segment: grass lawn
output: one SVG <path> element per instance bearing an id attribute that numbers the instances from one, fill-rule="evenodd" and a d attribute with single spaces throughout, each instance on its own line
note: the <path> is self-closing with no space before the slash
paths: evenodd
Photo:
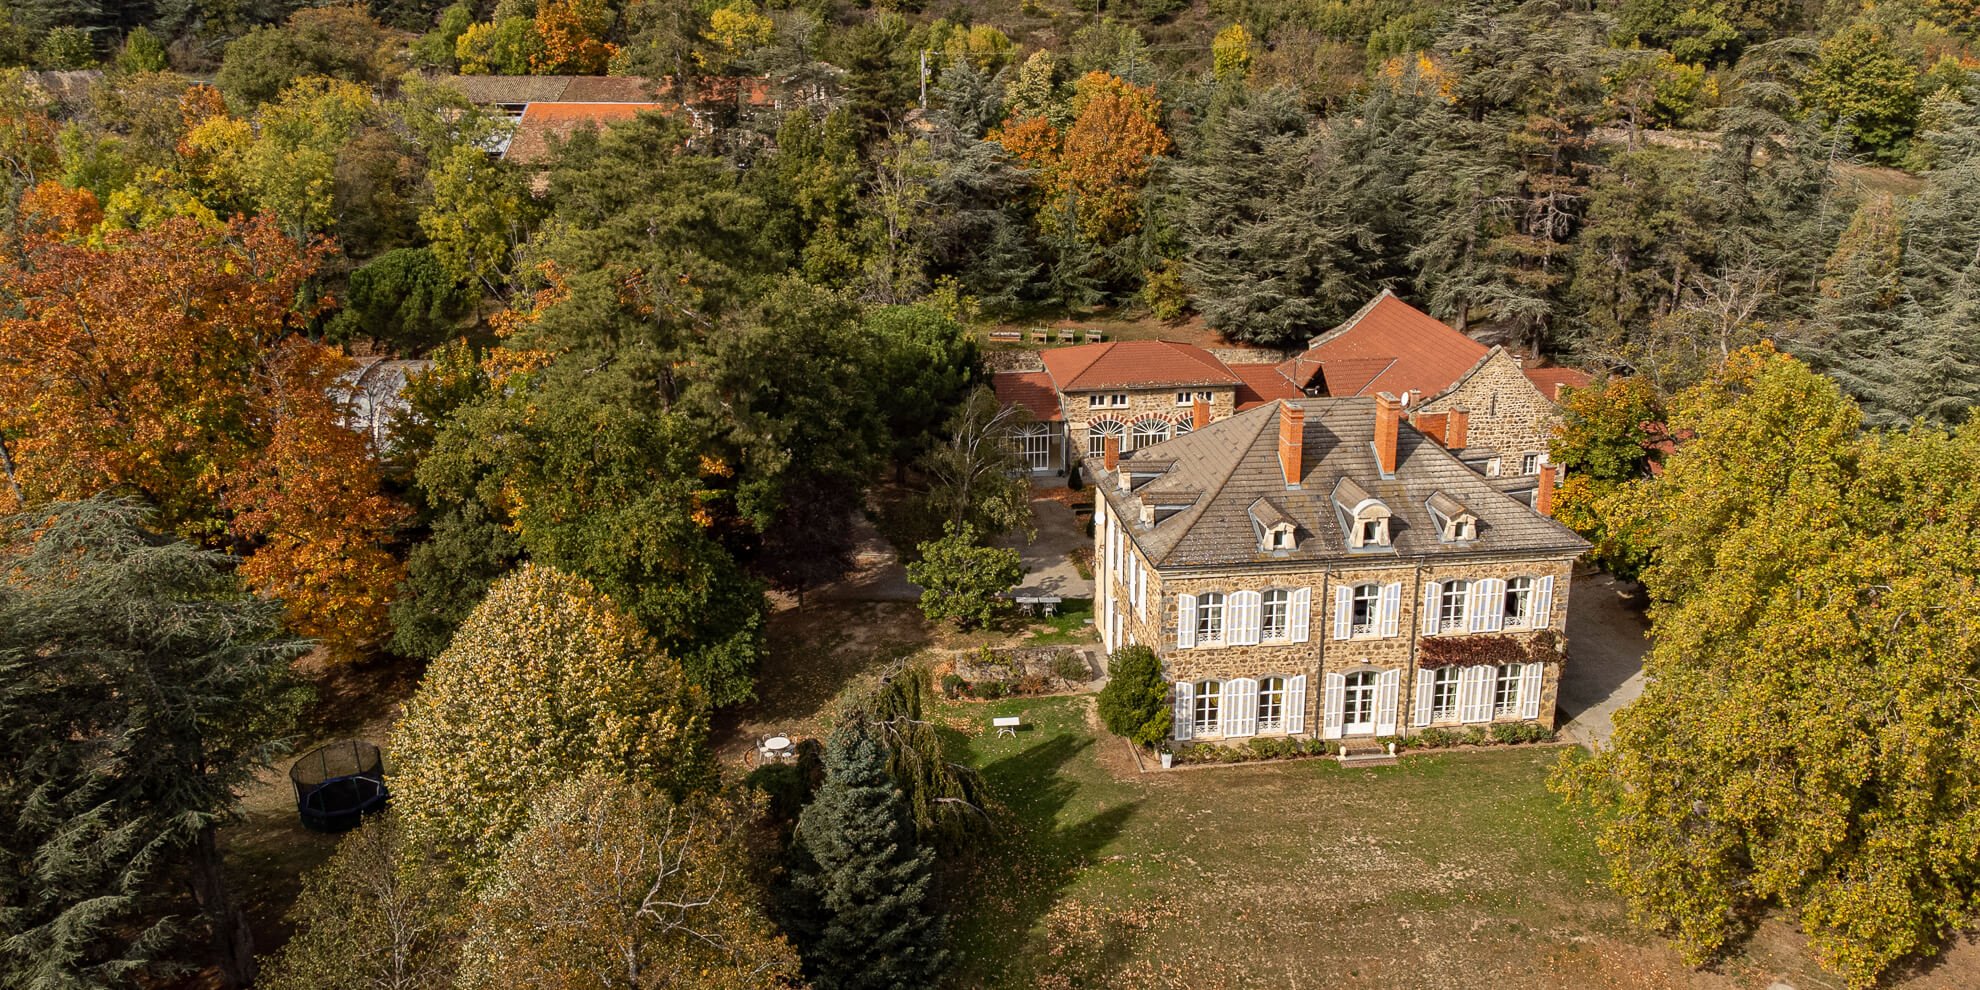
<path id="1" fill-rule="evenodd" d="M 1094 628 L 1090 625 L 1093 615 L 1093 601 L 1089 598 L 1068 598 L 1059 603 L 1057 615 L 1032 621 L 1025 645 L 1068 645 L 1090 643 L 1095 637 Z"/>
<path id="2" fill-rule="evenodd" d="M 1588 833 L 1544 787 L 1560 749 L 1526 748 L 1412 756 L 1396 767 L 1348 770 L 1327 759 L 1138 774 L 1121 741 L 1092 727 L 1088 696 L 941 705 L 954 741 L 1016 819 L 971 874 L 953 881 L 950 943 L 959 956 L 952 984 L 959 987 L 1483 987 L 1764 987 L 1784 977 L 1803 990 L 1837 984 L 1811 967 L 1791 930 L 1770 921 L 1742 955 L 1711 971 L 1692 971 L 1663 943 L 1628 925 Z M 991 716 L 1021 714 L 1028 728 L 1014 739 L 986 731 Z M 1945 968 L 1911 985 L 1955 986 Z"/>

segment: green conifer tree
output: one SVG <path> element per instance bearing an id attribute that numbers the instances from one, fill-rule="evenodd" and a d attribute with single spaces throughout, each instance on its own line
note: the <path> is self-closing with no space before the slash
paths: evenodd
<path id="1" fill-rule="evenodd" d="M 846 727 L 831 737 L 825 759 L 827 779 L 800 817 L 787 928 L 798 942 L 807 974 L 819 990 L 914 990 L 935 985 L 948 958 L 941 948 L 942 924 L 931 903 L 933 852 L 918 845 L 905 800 L 888 772 L 883 748 L 858 727 Z"/>

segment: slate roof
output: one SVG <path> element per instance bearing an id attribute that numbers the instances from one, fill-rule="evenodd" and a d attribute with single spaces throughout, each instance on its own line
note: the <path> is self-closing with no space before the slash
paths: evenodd
<path id="1" fill-rule="evenodd" d="M 1373 398 L 1310 398 L 1292 402 L 1276 402 L 1235 415 L 1196 431 L 1121 455 L 1122 470 L 1138 459 L 1175 461 L 1169 473 L 1147 485 L 1204 492 L 1195 504 L 1150 527 L 1130 523 L 1134 541 L 1157 567 L 1175 568 L 1365 560 L 1372 556 L 1417 559 L 1539 553 L 1573 555 L 1590 545 L 1567 528 L 1497 489 L 1405 422 L 1399 424 L 1397 477 L 1383 481 L 1373 451 L 1375 404 Z M 1349 551 L 1338 521 L 1336 488 L 1363 490 L 1390 508 L 1391 547 Z M 1277 454 L 1281 409 L 1296 404 L 1304 410 L 1302 481 L 1296 490 L 1286 487 Z M 1265 498 L 1297 524 L 1298 545 L 1291 551 L 1260 551 L 1251 519 L 1251 506 Z M 1477 539 L 1445 544 L 1426 504 L 1440 491 L 1463 505 L 1478 517 Z M 1131 522 L 1141 516 L 1133 493 L 1119 490 L 1117 477 L 1090 458 L 1085 467 L 1118 516 Z"/>
<path id="2" fill-rule="evenodd" d="M 1117 341 L 1050 349 L 1041 354 L 1047 371 L 1059 391 L 1066 392 L 1128 387 L 1238 385 L 1244 380 L 1205 349 L 1193 345 L 1169 341 Z"/>
<path id="3" fill-rule="evenodd" d="M 998 400 L 1005 405 L 1017 405 L 1029 411 L 1034 418 L 1041 422 L 1063 422 L 1063 412 L 1050 378 L 1044 371 L 1032 372 L 998 372 L 991 375 L 991 386 Z"/>
<path id="4" fill-rule="evenodd" d="M 1384 391 L 1399 395 L 1414 390 L 1426 395 L 1439 394 L 1461 378 L 1485 356 L 1489 348 L 1406 303 L 1386 289 L 1342 325 L 1313 339 L 1307 352 L 1278 365 L 1284 376 L 1309 388 L 1322 383 L 1328 396 L 1362 396 Z"/>

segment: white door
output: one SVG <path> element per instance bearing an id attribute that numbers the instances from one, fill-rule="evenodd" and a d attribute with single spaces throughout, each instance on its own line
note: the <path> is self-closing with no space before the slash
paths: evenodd
<path id="1" fill-rule="evenodd" d="M 1373 734 L 1375 727 L 1377 674 L 1365 671 L 1346 675 L 1343 708 L 1343 735 Z"/>

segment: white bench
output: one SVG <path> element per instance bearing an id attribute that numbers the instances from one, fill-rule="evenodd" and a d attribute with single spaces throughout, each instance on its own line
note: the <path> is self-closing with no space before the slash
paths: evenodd
<path id="1" fill-rule="evenodd" d="M 1015 716 L 993 718 L 993 726 L 996 730 L 997 737 L 1008 735 L 1015 738 L 1017 734 L 1017 730 L 1021 724 L 1021 717 Z"/>

